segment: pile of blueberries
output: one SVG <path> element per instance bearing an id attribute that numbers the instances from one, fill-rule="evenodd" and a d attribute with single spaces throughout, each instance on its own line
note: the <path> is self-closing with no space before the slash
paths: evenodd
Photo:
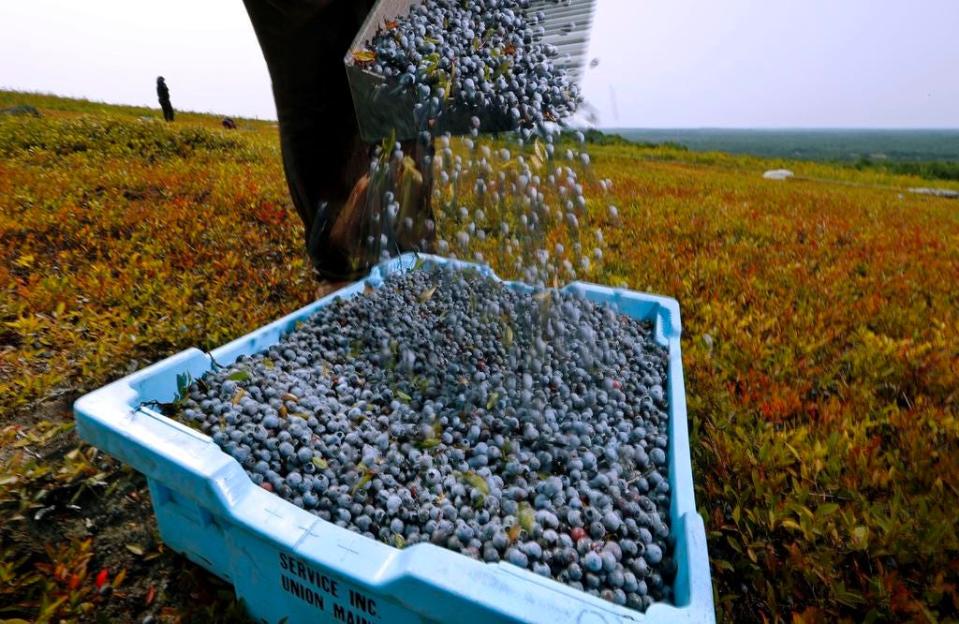
<path id="1" fill-rule="evenodd" d="M 445 106 L 465 111 L 478 110 L 494 112 L 514 129 L 540 127 L 546 122 L 555 122 L 575 112 L 581 98 L 578 88 L 565 71 L 553 64 L 558 55 L 556 47 L 543 41 L 545 16 L 543 11 L 530 12 L 530 0 L 427 0 L 413 6 L 409 14 L 397 18 L 379 31 L 366 45 L 373 58 L 367 62 L 373 72 L 395 80 L 401 87 L 414 90 L 419 100 L 417 107 L 434 116 Z"/>
<path id="2" fill-rule="evenodd" d="M 328 304 L 269 350 L 216 369 L 190 385 L 179 402 L 181 418 L 211 435 L 214 441 L 241 463 L 255 483 L 326 520 L 397 547 L 429 542 L 486 562 L 505 561 L 621 605 L 643 610 L 656 601 L 670 599 L 675 568 L 668 539 L 670 491 L 667 476 L 666 350 L 654 341 L 651 327 L 573 293 L 554 290 L 517 291 L 475 271 L 439 266 L 391 274 L 380 286 Z"/>

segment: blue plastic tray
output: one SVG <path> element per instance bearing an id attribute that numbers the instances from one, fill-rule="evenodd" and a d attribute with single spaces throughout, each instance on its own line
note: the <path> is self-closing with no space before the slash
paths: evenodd
<path id="1" fill-rule="evenodd" d="M 654 321 L 657 342 L 668 346 L 669 476 L 672 497 L 670 515 L 678 571 L 674 583 L 674 604 L 656 603 L 643 614 L 611 603 L 506 563 L 486 564 L 430 544 L 419 544 L 400 550 L 331 524 L 253 484 L 241 466 L 206 436 L 160 414 L 144 403 L 173 401 L 177 393 L 177 374 L 187 373 L 197 379 L 212 368 L 210 355 L 193 347 L 82 397 L 75 404 L 78 432 L 83 439 L 134 467 L 147 476 L 160 533 L 166 544 L 235 586 L 236 595 L 245 602 L 252 616 L 269 623 L 344 622 L 352 623 L 453 622 L 565 622 L 592 623 L 630 621 L 654 623 L 715 621 L 704 524 L 695 510 L 680 343 L 679 306 L 673 299 L 575 282 L 566 286 L 597 302 L 608 302 L 631 317 Z M 413 269 L 416 258 L 408 254 L 375 267 L 366 278 L 211 352 L 213 359 L 226 366 L 242 355 L 260 353 L 336 297 L 352 296 L 368 285 L 378 287 L 389 272 Z M 460 268 L 473 267 L 492 277 L 490 268 L 420 254 L 427 263 L 451 263 Z M 524 284 L 509 283 L 512 287 L 526 289 Z"/>

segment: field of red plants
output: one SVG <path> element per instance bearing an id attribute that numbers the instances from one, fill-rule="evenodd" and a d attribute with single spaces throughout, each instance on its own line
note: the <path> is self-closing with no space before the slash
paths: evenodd
<path id="1" fill-rule="evenodd" d="M 592 222 L 606 226 L 606 262 L 589 279 L 675 297 L 683 310 L 683 345 L 698 507 L 706 521 L 718 615 L 722 621 L 956 621 L 959 600 L 959 202 L 905 193 L 907 187 L 934 185 L 920 179 L 830 165 L 617 145 L 591 146 L 595 178 L 611 178 L 620 222 L 608 223 L 605 210 L 593 210 Z M 230 588 L 164 548 L 158 540 L 143 479 L 76 439 L 69 403 L 84 392 L 188 346 L 215 347 L 310 301 L 316 288 L 302 245 L 302 230 L 286 194 L 275 127 L 267 122 L 241 120 L 236 131 L 223 130 L 215 116 L 183 114 L 172 124 L 161 123 L 157 111 L 0 91 L 0 107 L 31 103 L 43 117 L 0 116 L 0 622 L 117 621 L 235 621 L 242 608 L 232 602 Z M 763 180 L 761 172 L 784 165 L 802 177 L 786 182 Z"/>

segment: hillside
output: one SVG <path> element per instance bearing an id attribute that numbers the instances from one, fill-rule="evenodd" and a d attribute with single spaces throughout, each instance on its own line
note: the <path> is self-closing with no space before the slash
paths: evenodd
<path id="1" fill-rule="evenodd" d="M 905 193 L 908 187 L 935 186 L 959 190 L 959 183 L 818 163 L 613 144 L 590 146 L 595 178 L 611 178 L 621 223 L 604 223 L 605 205 L 592 205 L 595 221 L 606 225 L 606 265 L 589 279 L 675 297 L 682 307 L 684 356 L 698 506 L 706 521 L 718 609 L 726 621 L 947 620 L 959 610 L 959 541 L 955 516 L 959 497 L 959 202 Z M 0 519 L 0 618 L 93 621 L 138 621 L 150 613 L 161 621 L 237 621 L 229 587 L 164 548 L 158 540 L 143 479 L 76 440 L 70 402 L 84 392 L 188 346 L 215 347 L 311 300 L 315 287 L 302 246 L 302 230 L 287 196 L 274 123 L 239 119 L 237 131 L 223 130 L 217 116 L 179 113 L 175 124 L 165 124 L 156 110 L 0 91 L 0 108 L 30 103 L 43 117 L 0 116 Z M 799 178 L 779 183 L 762 179 L 762 171 L 782 167 L 795 171 Z M 594 180 L 586 196 L 600 196 Z"/>

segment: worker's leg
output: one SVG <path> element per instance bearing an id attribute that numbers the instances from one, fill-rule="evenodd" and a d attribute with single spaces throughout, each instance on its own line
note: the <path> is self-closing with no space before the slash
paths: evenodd
<path id="1" fill-rule="evenodd" d="M 305 226 L 307 247 L 314 264 L 322 274 L 334 277 L 352 277 L 367 267 L 356 265 L 353 248 L 364 241 L 330 240 L 331 229 L 356 184 L 368 167 L 368 148 L 360 142 L 343 60 L 352 39 L 372 5 L 372 0 L 244 0 L 269 69 L 278 116 L 283 163 L 293 202 Z"/>

